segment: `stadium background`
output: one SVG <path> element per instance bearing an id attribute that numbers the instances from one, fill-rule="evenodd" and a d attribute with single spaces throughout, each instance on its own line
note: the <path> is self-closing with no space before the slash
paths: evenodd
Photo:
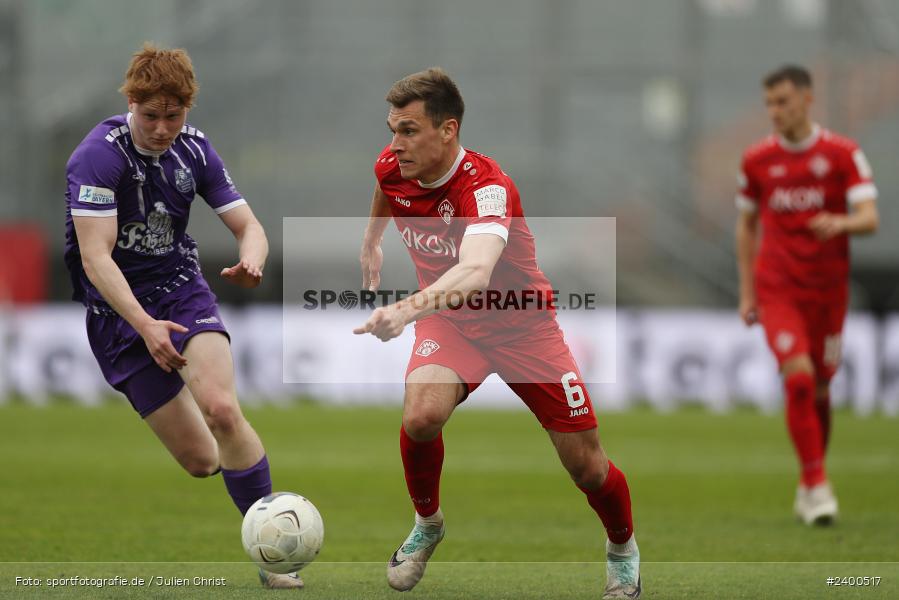
<path id="1" fill-rule="evenodd" d="M 681 397 L 724 408 L 743 402 L 777 408 L 777 380 L 769 376 L 761 332 L 735 328 L 736 284 L 732 235 L 734 178 L 742 148 L 768 131 L 758 83 L 762 74 L 787 60 L 810 65 L 816 79 L 815 116 L 827 126 L 858 139 L 872 163 L 881 196 L 882 233 L 853 241 L 852 304 L 858 324 L 847 329 L 847 361 L 834 390 L 839 405 L 857 403 L 860 412 L 899 413 L 899 345 L 895 345 L 899 296 L 893 231 L 899 230 L 899 213 L 891 201 L 899 192 L 899 172 L 894 166 L 899 134 L 899 4 L 875 0 L 700 0 L 608 2 L 498 2 L 159 1 L 151 4 L 92 0 L 77 2 L 3 0 L 0 4 L 0 117 L 4 134 L 0 139 L 0 292 L 8 309 L 0 321 L 5 368 L 0 373 L 0 397 L 72 394 L 82 403 L 94 403 L 106 389 L 80 335 L 62 259 L 64 168 L 67 157 L 93 123 L 125 108 L 117 89 L 129 57 L 144 38 L 189 49 L 203 88 L 189 120 L 211 136 L 239 187 L 266 228 L 273 248 L 263 288 L 249 292 L 214 282 L 216 294 L 233 310 L 231 328 L 249 331 L 252 359 L 240 367 L 241 389 L 250 401 L 265 401 L 309 390 L 272 388 L 275 373 L 262 367 L 281 362 L 272 348 L 256 351 L 253 329 L 279 329 L 263 305 L 282 301 L 282 217 L 365 217 L 371 192 L 373 159 L 386 140 L 384 92 L 393 80 L 428 65 L 441 64 L 458 79 L 469 107 L 462 133 L 464 145 L 496 157 L 519 185 L 528 217 L 615 217 L 617 224 L 618 385 L 606 407 L 619 407 L 643 399 L 664 407 Z M 234 244 L 212 212 L 199 205 L 190 222 L 209 278 L 235 257 Z M 540 263 L 558 287 L 573 289 L 573 265 L 603 257 L 574 261 L 552 249 L 570 243 L 560 226 L 540 235 Z M 318 281 L 326 274 L 346 281 L 358 279 L 355 261 L 329 261 L 320 254 L 301 258 L 305 273 L 290 276 Z M 708 327 L 693 327 L 694 344 L 679 342 L 678 333 L 657 320 L 683 321 L 671 309 L 709 316 Z M 735 365 L 749 352 L 758 364 L 744 373 Z M 59 333 L 56 344 L 46 345 L 42 328 Z M 676 353 L 651 353 L 664 340 Z"/>
<path id="2" fill-rule="evenodd" d="M 899 230 L 899 3 L 888 0 L 528 0 L 504 2 L 412 0 L 158 0 L 153 3 L 105 0 L 0 0 L 0 450 L 15 467 L 0 482 L 0 560 L 240 561 L 240 550 L 221 543 L 237 529 L 218 484 L 187 481 L 117 396 L 112 402 L 86 345 L 81 308 L 68 301 L 68 279 L 62 262 L 65 160 L 93 124 L 126 108 L 117 90 L 130 55 L 144 39 L 188 49 L 202 87 L 189 121 L 208 134 L 268 232 L 272 250 L 263 287 L 249 292 L 226 286 L 213 274 L 234 261 L 234 242 L 211 211 L 198 204 L 189 228 L 234 335 L 242 399 L 274 456 L 276 480 L 317 500 L 330 527 L 325 560 L 378 561 L 408 520 L 377 509 L 387 501 L 404 502 L 394 443 L 399 395 L 321 393 L 281 383 L 280 332 L 282 217 L 365 217 L 371 195 L 373 159 L 388 140 L 384 94 L 392 81 L 429 65 L 442 65 L 458 80 L 467 105 L 462 144 L 497 158 L 518 183 L 528 217 L 616 217 L 617 228 L 618 387 L 593 391 L 600 408 L 630 409 L 604 417 L 603 434 L 631 475 L 644 542 L 659 561 L 896 561 L 896 416 L 899 412 L 899 283 L 895 231 Z M 880 192 L 881 232 L 852 242 L 852 319 L 847 334 L 847 364 L 838 381 L 834 400 L 855 410 L 837 415 L 834 472 L 845 509 L 865 516 L 835 533 L 792 532 L 784 538 L 795 468 L 778 410 L 782 399 L 758 329 L 746 331 L 737 323 L 733 240 L 735 175 L 742 148 L 769 131 L 758 85 L 762 74 L 787 61 L 809 65 L 816 80 L 815 116 L 822 124 L 859 140 L 872 165 Z M 441 560 L 533 561 L 525 528 L 494 530 L 509 517 L 544 527 L 525 499 L 538 496 L 558 511 L 542 542 L 556 560 L 593 561 L 599 548 L 596 532 L 582 526 L 590 513 L 566 508 L 577 502 L 547 446 L 531 450 L 536 430 L 527 413 L 501 417 L 468 403 L 458 418 L 447 478 L 447 501 L 457 503 L 459 547 L 448 544 Z M 792 585 L 802 566 L 759 572 L 712 568 L 722 588 L 709 597 L 753 597 L 767 586 Z M 701 566 L 668 566 L 669 597 L 699 597 L 711 577 Z M 94 489 L 89 464 L 100 464 L 122 494 L 152 502 L 136 526 L 118 500 Z M 562 287 L 575 280 L 570 259 L 541 251 L 542 268 Z M 311 255 L 305 265 L 311 276 L 358 277 L 356 264 L 335 264 Z M 536 597 L 563 596 L 538 569 L 509 577 L 531 579 Z M 519 492 L 501 511 L 475 503 L 475 493 Z M 363 507 L 350 501 L 357 490 L 340 487 L 353 477 L 369 486 Z M 686 552 L 678 540 L 710 527 L 713 535 Z M 320 403 L 387 402 L 387 409 L 309 406 Z M 562 230 L 538 239 L 538 250 L 569 243 Z M 54 503 L 49 515 L 35 521 L 28 512 L 35 499 Z M 6 586 L 15 569 L 1 569 L 0 597 L 23 597 Z M 725 415 L 671 410 L 695 401 Z M 354 431 L 371 451 L 366 461 L 352 453 Z M 102 523 L 99 534 L 72 528 L 71 522 Z M 357 540 L 359 522 L 379 552 Z M 481 572 L 468 585 L 504 580 Z M 737 373 L 735 363 L 753 355 L 752 369 Z M 223 519 L 195 520 L 201 506 Z M 493 455 L 498 427 L 506 454 Z M 733 475 L 737 464 L 747 467 L 748 479 Z"/>

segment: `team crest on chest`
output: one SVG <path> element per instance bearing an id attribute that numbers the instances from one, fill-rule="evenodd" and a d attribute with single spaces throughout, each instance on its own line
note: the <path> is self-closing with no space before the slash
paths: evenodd
<path id="1" fill-rule="evenodd" d="M 175 169 L 174 173 L 175 177 L 175 185 L 178 190 L 183 193 L 190 193 L 194 188 L 194 182 L 190 168 L 181 168 L 179 169 Z"/>
<path id="2" fill-rule="evenodd" d="M 444 199 L 438 206 L 438 212 L 446 224 L 449 225 L 451 221 L 454 214 L 454 208 L 448 199 Z"/>
<path id="3" fill-rule="evenodd" d="M 827 175 L 831 168 L 830 163 L 827 158 L 820 154 L 817 154 L 809 160 L 809 170 L 819 179 Z"/>

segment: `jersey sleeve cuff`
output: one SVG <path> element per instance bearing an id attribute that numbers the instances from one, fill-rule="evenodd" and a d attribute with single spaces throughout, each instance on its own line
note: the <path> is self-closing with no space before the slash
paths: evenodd
<path id="1" fill-rule="evenodd" d="M 248 204 L 244 198 L 240 198 L 214 209 L 215 214 L 221 214 L 239 206 Z"/>
<path id="2" fill-rule="evenodd" d="M 862 183 L 852 186 L 847 192 L 847 200 L 851 205 L 862 201 L 878 199 L 878 191 L 876 187 L 873 183 L 868 182 L 866 183 Z"/>
<path id="3" fill-rule="evenodd" d="M 509 232 L 507 227 L 499 223 L 493 222 L 488 223 L 477 223 L 468 225 L 464 233 L 464 236 L 481 234 L 493 234 L 499 236 L 506 242 L 508 241 L 508 236 Z"/>
<path id="4" fill-rule="evenodd" d="M 117 215 L 117 210 L 116 208 L 104 210 L 99 210 L 83 209 L 73 208 L 71 211 L 72 216 L 87 217 L 108 217 Z"/>
<path id="5" fill-rule="evenodd" d="M 742 194 L 738 194 L 735 198 L 735 204 L 738 209 L 742 212 L 746 212 L 753 213 L 757 211 L 758 207 L 757 202 L 747 196 Z"/>

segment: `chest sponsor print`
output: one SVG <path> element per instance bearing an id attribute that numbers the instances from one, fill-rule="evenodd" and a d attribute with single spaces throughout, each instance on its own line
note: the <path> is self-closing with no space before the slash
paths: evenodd
<path id="1" fill-rule="evenodd" d="M 174 232 L 173 219 L 162 202 L 156 202 L 153 209 L 147 217 L 146 223 L 138 222 L 130 222 L 122 226 L 117 246 L 123 249 L 146 255 L 164 255 L 169 253 L 173 250 Z"/>
<path id="2" fill-rule="evenodd" d="M 446 239 L 436 234 L 416 231 L 407 225 L 401 232 L 401 237 L 407 248 L 423 253 L 440 255 L 455 258 L 457 257 L 457 248 L 454 240 L 450 238 Z"/>

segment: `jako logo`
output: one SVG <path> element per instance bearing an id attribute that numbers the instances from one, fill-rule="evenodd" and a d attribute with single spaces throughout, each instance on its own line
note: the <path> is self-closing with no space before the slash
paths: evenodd
<path id="1" fill-rule="evenodd" d="M 411 201 L 407 199 L 398 197 L 394 197 L 394 201 L 406 207 L 411 207 Z"/>
<path id="2" fill-rule="evenodd" d="M 448 240 L 443 239 L 434 234 L 429 234 L 412 231 L 410 227 L 406 226 L 401 232 L 401 236 L 406 246 L 417 251 L 453 257 L 457 257 L 457 249 L 455 243 L 452 239 Z"/>
<path id="3" fill-rule="evenodd" d="M 799 212 L 809 210 L 820 209 L 824 207 L 824 192 L 823 188 L 817 187 L 810 187 L 788 188 L 777 187 L 771 195 L 769 199 L 769 205 L 771 209 L 777 212 Z"/>

